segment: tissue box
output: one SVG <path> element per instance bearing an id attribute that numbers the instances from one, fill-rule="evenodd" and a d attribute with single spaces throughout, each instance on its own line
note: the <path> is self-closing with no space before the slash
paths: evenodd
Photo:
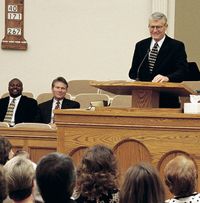
<path id="1" fill-rule="evenodd" d="M 200 114 L 200 103 L 184 103 L 184 113 L 193 114 Z"/>

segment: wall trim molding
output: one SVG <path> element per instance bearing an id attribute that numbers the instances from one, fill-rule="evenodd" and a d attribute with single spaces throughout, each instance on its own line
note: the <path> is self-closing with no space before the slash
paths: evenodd
<path id="1" fill-rule="evenodd" d="M 174 30 L 175 24 L 175 1 L 173 0 L 161 0 L 163 1 L 157 0 L 152 0 L 152 13 L 156 11 L 158 11 L 162 12 L 167 16 L 168 20 L 168 25 L 169 25 L 167 33 L 169 35 L 172 37 L 174 37 L 174 32 L 175 28 Z"/>

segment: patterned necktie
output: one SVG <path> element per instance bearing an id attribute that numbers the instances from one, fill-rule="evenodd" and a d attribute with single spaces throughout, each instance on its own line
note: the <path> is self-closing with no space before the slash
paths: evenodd
<path id="1" fill-rule="evenodd" d="M 60 109 L 60 101 L 58 101 L 57 100 L 56 105 L 54 109 Z M 53 113 L 53 116 L 51 120 L 51 123 L 54 123 L 55 122 L 54 118 L 55 120 L 54 116 L 55 117 Z"/>
<path id="2" fill-rule="evenodd" d="M 6 122 L 10 124 L 11 124 L 11 122 L 12 118 L 15 105 L 15 100 L 17 99 L 13 99 L 11 103 L 9 104 L 4 120 L 4 122 Z"/>
<path id="3" fill-rule="evenodd" d="M 149 55 L 149 69 L 150 73 L 152 73 L 156 60 L 158 53 L 158 43 L 156 42 L 153 47 Z"/>
<path id="4" fill-rule="evenodd" d="M 60 101 L 57 101 L 56 104 L 55 109 L 60 109 Z"/>

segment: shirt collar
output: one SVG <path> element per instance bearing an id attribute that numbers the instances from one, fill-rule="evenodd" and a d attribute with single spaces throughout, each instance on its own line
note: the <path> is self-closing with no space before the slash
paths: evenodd
<path id="1" fill-rule="evenodd" d="M 19 101 L 22 95 L 21 95 L 17 97 L 15 97 L 15 98 L 10 96 L 9 101 L 11 102 L 14 98 L 16 103 L 18 101 Z"/>
<path id="2" fill-rule="evenodd" d="M 60 102 L 60 105 L 62 105 L 63 99 L 59 100 L 57 100 L 54 98 L 53 99 L 53 103 L 56 104 L 57 102 L 58 101 Z"/>
<path id="3" fill-rule="evenodd" d="M 157 42 L 159 48 L 161 48 L 162 45 L 166 37 L 166 35 L 164 35 L 164 37 L 160 40 Z M 153 47 L 156 42 L 154 39 L 152 39 L 151 44 L 151 49 Z"/>

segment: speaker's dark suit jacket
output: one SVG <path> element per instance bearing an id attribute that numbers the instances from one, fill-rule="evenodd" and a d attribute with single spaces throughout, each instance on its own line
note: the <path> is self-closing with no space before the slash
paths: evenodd
<path id="1" fill-rule="evenodd" d="M 51 115 L 53 102 L 53 99 L 52 99 L 50 100 L 49 100 L 43 103 L 39 104 L 39 114 L 37 120 L 38 122 L 45 123 L 50 123 L 51 119 Z M 62 104 L 61 109 L 67 109 L 76 108 L 80 108 L 80 104 L 78 102 L 67 99 L 64 98 Z"/>
<path id="2" fill-rule="evenodd" d="M 34 122 L 38 111 L 38 108 L 37 101 L 31 98 L 25 96 L 21 96 L 20 100 L 17 107 L 15 114 L 15 124 L 25 122 Z M 5 98 L 0 99 L 0 121 L 3 121 L 5 117 L 7 110 L 9 102 L 9 97 L 5 97 Z"/>
<path id="3" fill-rule="evenodd" d="M 169 82 L 180 82 L 186 79 L 188 75 L 189 71 L 188 67 L 187 56 L 185 50 L 184 44 L 181 42 L 166 36 L 166 37 L 159 51 L 154 67 L 152 74 L 150 73 L 148 63 L 148 53 L 149 51 L 152 38 L 148 38 L 141 41 L 136 44 L 135 50 L 132 62 L 132 66 L 129 72 L 129 77 L 132 79 L 136 79 L 139 75 L 139 80 L 142 81 L 152 81 L 152 80 L 156 75 L 160 74 L 168 77 L 169 78 Z M 176 101 L 174 105 L 170 106 L 171 99 L 166 96 L 165 98 L 165 94 L 161 94 L 160 107 L 178 107 L 177 104 L 178 101 L 176 96 Z M 162 106 L 161 102 L 168 100 L 167 102 L 167 106 Z M 162 95 L 164 95 L 164 100 L 162 100 Z M 139 71 L 138 72 L 138 67 L 140 67 Z"/>

